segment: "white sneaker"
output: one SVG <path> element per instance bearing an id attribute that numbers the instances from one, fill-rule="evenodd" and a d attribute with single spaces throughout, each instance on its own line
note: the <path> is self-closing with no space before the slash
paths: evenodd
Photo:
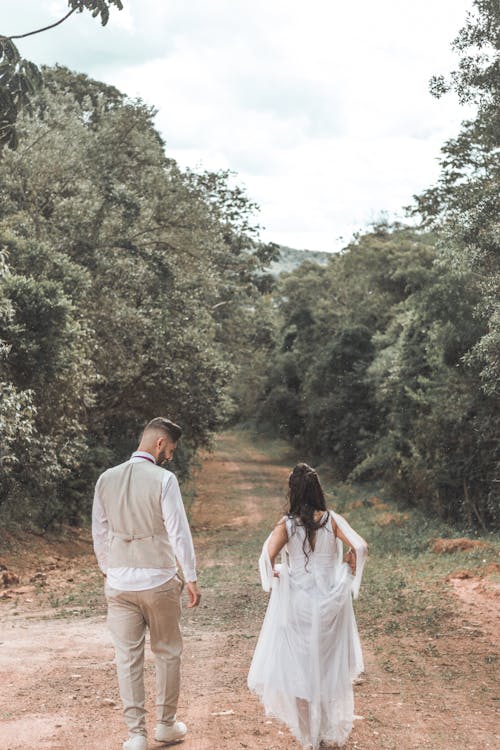
<path id="1" fill-rule="evenodd" d="M 172 725 L 158 724 L 156 728 L 154 737 L 156 741 L 168 744 L 171 744 L 183 741 L 187 733 L 187 727 L 183 722 L 177 721 Z"/>
<path id="2" fill-rule="evenodd" d="M 134 734 L 129 736 L 129 739 L 122 744 L 123 750 L 147 750 L 147 739 L 145 735 L 141 734 Z"/>

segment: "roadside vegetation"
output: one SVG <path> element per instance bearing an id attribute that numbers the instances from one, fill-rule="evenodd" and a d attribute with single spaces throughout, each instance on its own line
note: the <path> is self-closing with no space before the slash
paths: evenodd
<path id="1" fill-rule="evenodd" d="M 409 210 L 420 223 L 411 227 L 382 221 L 355 237 L 341 253 L 332 255 L 326 267 L 309 262 L 282 277 L 272 296 L 276 325 L 265 357 L 257 358 L 250 385 L 244 378 L 238 382 L 243 416 L 256 414 L 256 423 L 309 452 L 315 460 L 331 465 L 340 480 L 380 482 L 392 497 L 427 514 L 483 533 L 500 526 L 500 351 L 498 214 L 500 190 L 499 151 L 500 107 L 497 43 L 500 24 L 498 3 L 478 1 L 453 45 L 461 60 L 448 80 L 438 75 L 431 82 L 431 92 L 438 97 L 452 91 L 462 102 L 476 105 L 476 115 L 463 123 L 459 134 L 441 147 L 441 174 L 436 184 L 417 196 Z"/>
<path id="2" fill-rule="evenodd" d="M 154 126 L 154 110 L 111 87 L 60 67 L 42 70 L 44 86 L 29 93 L 30 108 L 12 111 L 15 138 L 4 137 L 0 173 L 0 518 L 3 525 L 46 530 L 88 521 L 95 479 L 104 468 L 127 457 L 147 419 L 162 413 L 183 425 L 184 434 L 175 469 L 186 477 L 198 449 L 209 446 L 214 434 L 229 424 L 249 424 L 259 433 L 282 438 L 331 471 L 336 481 L 384 486 L 384 501 L 395 500 L 401 513 L 409 508 L 476 534 L 500 528 L 500 362 L 498 202 L 500 180 L 498 155 L 499 107 L 497 44 L 500 10 L 494 0 L 474 0 L 473 9 L 453 46 L 461 58 L 450 78 L 434 77 L 430 88 L 437 97 L 453 91 L 463 102 L 474 103 L 477 112 L 443 148 L 439 181 L 414 199 L 412 226 L 381 221 L 358 235 L 326 264 L 309 261 L 276 279 L 268 272 L 280 249 L 260 242 L 255 206 L 228 172 L 195 172 L 179 169 Z M 98 4 L 105 23 L 109 3 Z"/>

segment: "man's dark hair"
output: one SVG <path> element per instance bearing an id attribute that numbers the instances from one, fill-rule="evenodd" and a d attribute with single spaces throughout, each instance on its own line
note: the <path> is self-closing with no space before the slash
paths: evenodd
<path id="1" fill-rule="evenodd" d="M 151 420 L 146 426 L 142 434 L 150 430 L 154 430 L 159 431 L 170 437 L 173 442 L 178 442 L 182 434 L 182 428 L 168 419 L 163 417 L 158 417 Z"/>

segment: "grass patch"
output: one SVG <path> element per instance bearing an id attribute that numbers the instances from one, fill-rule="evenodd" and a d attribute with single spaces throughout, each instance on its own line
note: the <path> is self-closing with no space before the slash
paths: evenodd
<path id="1" fill-rule="evenodd" d="M 405 509 L 404 514 L 393 501 L 385 499 L 382 488 L 368 485 L 345 485 L 325 486 L 333 498 L 332 504 L 369 543 L 369 556 L 359 600 L 356 605 L 358 620 L 365 635 L 375 637 L 382 633 L 400 637 L 416 631 L 435 637 L 445 632 L 451 619 L 457 611 L 457 604 L 451 597 L 442 595 L 448 587 L 446 577 L 461 568 L 478 574 L 488 563 L 497 562 L 500 543 L 492 534 L 474 538 L 486 541 L 487 547 L 438 555 L 431 551 L 431 540 L 438 538 L 451 538 L 463 536 L 463 532 L 439 520 L 427 517 L 417 509 Z"/>
<path id="2" fill-rule="evenodd" d="M 445 595 L 449 585 L 445 578 L 452 572 L 465 568 L 473 572 L 498 559 L 499 542 L 490 536 L 484 537 L 489 545 L 485 548 L 439 555 L 431 551 L 430 540 L 439 537 L 460 537 L 464 532 L 435 519 L 429 518 L 417 509 L 402 509 L 386 497 L 382 487 L 367 484 L 357 485 L 337 483 L 326 469 L 319 472 L 327 497 L 327 505 L 340 512 L 369 543 L 369 557 L 359 599 L 356 603 L 357 619 L 364 638 L 372 639 L 374 644 L 379 636 L 390 637 L 395 644 L 418 633 L 437 638 L 446 632 L 459 608 L 453 597 Z M 299 457 L 284 441 L 258 436 L 250 430 L 231 435 L 227 441 L 222 435 L 218 447 L 227 459 L 237 462 L 241 471 L 239 479 L 252 485 L 249 491 L 228 482 L 224 491 L 230 513 L 236 516 L 243 511 L 246 491 L 258 500 L 263 519 L 259 525 L 250 527 L 215 527 L 202 534 L 204 556 L 212 560 L 211 566 L 200 566 L 200 581 L 205 591 L 204 602 L 207 611 L 200 621 L 207 625 L 231 629 L 240 627 L 245 635 L 254 631 L 267 605 L 267 596 L 261 591 L 257 563 L 263 542 L 284 509 L 286 487 L 279 481 L 269 483 L 258 470 L 264 456 L 267 464 L 291 468 Z M 409 671 L 417 677 L 421 674 L 419 664 L 408 664 Z"/>
<path id="3" fill-rule="evenodd" d="M 83 617 L 91 617 L 104 614 L 106 610 L 105 599 L 103 589 L 103 577 L 97 569 L 82 569 L 83 578 L 78 580 L 73 584 L 69 584 L 63 589 L 50 590 L 37 592 L 40 606 L 53 608 L 54 612 L 44 618 L 47 619 L 59 619 Z"/>

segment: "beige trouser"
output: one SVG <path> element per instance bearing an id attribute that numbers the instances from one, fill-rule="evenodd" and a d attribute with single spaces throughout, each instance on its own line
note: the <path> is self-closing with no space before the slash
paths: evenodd
<path id="1" fill-rule="evenodd" d="M 155 657 L 157 722 L 169 725 L 174 724 L 180 688 L 180 659 L 182 651 L 182 639 L 180 629 L 180 622 L 182 581 L 176 576 L 160 586 L 142 591 L 119 591 L 107 586 L 105 590 L 108 607 L 107 622 L 114 641 L 119 689 L 129 733 L 145 733 L 144 651 L 146 628 L 149 626 L 151 649 Z"/>

